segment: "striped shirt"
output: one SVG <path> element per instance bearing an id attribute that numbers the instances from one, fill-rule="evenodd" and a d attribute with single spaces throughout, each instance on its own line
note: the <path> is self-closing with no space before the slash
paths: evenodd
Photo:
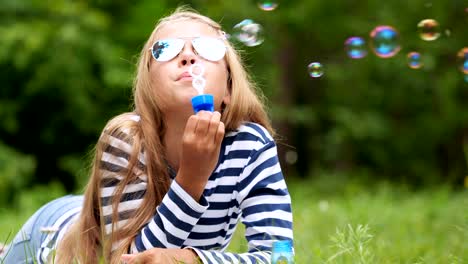
<path id="1" fill-rule="evenodd" d="M 194 200 L 175 180 L 175 172 L 170 169 L 169 173 L 172 179 L 169 189 L 162 201 L 155 209 L 155 214 L 137 235 L 132 244 L 130 251 L 134 253 L 153 248 L 192 248 L 204 263 L 270 263 L 270 257 L 273 240 L 293 240 L 291 201 L 278 159 L 276 145 L 273 139 L 266 129 L 256 123 L 244 123 L 235 131 L 227 133 L 222 143 L 218 163 L 207 183 L 199 201 Z M 101 160 L 102 182 L 101 191 L 102 209 L 106 231 L 108 235 L 112 230 L 112 199 L 116 188 L 123 177 L 117 174 L 128 167 L 130 154 L 133 148 L 132 143 L 115 137 L 109 137 L 109 146 L 104 152 Z M 147 187 L 147 178 L 144 173 L 145 159 L 144 153 L 140 153 L 138 163 L 133 170 L 139 177 L 125 186 L 123 196 L 118 206 L 119 221 L 114 228 L 118 228 L 125 224 L 142 202 Z M 245 226 L 245 237 L 248 243 L 248 253 L 231 253 L 225 251 L 240 220 Z M 138 122 L 138 116 L 134 121 Z"/>

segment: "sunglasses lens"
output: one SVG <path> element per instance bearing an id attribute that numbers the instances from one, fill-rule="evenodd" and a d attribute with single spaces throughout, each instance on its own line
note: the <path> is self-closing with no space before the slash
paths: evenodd
<path id="1" fill-rule="evenodd" d="M 161 61 L 161 62 L 170 60 L 177 56 L 180 52 L 185 44 L 184 40 L 178 39 L 168 39 L 166 40 L 160 40 L 154 43 L 153 47 L 152 48 L 152 54 L 156 61 Z"/>
<path id="2" fill-rule="evenodd" d="M 193 39 L 192 44 L 195 49 L 199 55 L 208 60 L 213 61 L 218 61 L 222 59 L 225 55 L 226 51 L 226 47 L 224 43 L 219 39 L 206 37 L 199 37 L 201 38 L 197 38 Z"/>

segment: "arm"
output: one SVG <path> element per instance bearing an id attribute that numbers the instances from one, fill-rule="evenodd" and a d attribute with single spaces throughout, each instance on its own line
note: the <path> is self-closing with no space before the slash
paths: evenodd
<path id="1" fill-rule="evenodd" d="M 155 214 L 148 224 L 138 233 L 132 246 L 132 251 L 137 252 L 154 247 L 167 248 L 180 248 L 183 242 L 188 236 L 192 228 L 209 205 L 203 196 L 198 202 L 180 186 L 177 181 L 173 181 L 167 193 L 164 197 L 160 205 L 157 206 Z M 129 163 L 129 155 L 132 151 L 133 146 L 122 139 L 110 136 L 108 142 L 109 147 L 106 147 L 101 159 L 101 164 L 100 168 L 102 173 L 101 189 L 102 215 L 104 219 L 106 234 L 112 233 L 112 200 L 114 192 L 123 179 L 122 173 L 128 169 Z M 122 201 L 118 205 L 117 212 L 118 210 L 119 219 L 114 228 L 119 229 L 132 217 L 132 213 L 139 207 L 146 191 L 147 181 L 146 175 L 138 168 L 134 168 L 134 172 L 141 175 L 134 180 L 128 183 L 124 188 Z M 143 154 L 138 161 L 144 166 Z"/>
<path id="2" fill-rule="evenodd" d="M 212 114 L 202 111 L 188 120 L 183 139 L 183 150 L 179 172 L 162 201 L 156 208 L 156 212 L 153 218 L 142 229 L 136 236 L 131 248 L 131 252 L 138 252 L 153 248 L 180 248 L 188 237 L 193 227 L 208 207 L 208 203 L 202 195 L 204 187 L 216 164 L 222 139 L 224 135 L 224 126 L 220 120 L 220 114 L 216 112 Z M 103 184 L 102 194 L 103 214 L 105 221 L 107 234 L 112 231 L 112 222 L 110 217 L 113 211 L 111 201 L 116 187 L 123 179 L 117 172 L 128 170 L 129 162 L 129 154 L 133 147 L 130 143 L 112 136 L 109 142 L 110 148 L 104 153 L 101 161 L 107 183 Z M 117 228 L 128 220 L 131 215 L 132 210 L 136 210 L 141 202 L 146 190 L 146 175 L 142 175 L 125 186 L 123 198 L 118 207 L 119 219 Z M 137 169 L 144 166 L 144 157 L 139 159 L 143 166 L 136 166 L 135 173 L 143 173 Z"/>
<path id="3" fill-rule="evenodd" d="M 278 160 L 276 146 L 272 140 L 254 154 L 241 175 L 239 181 L 239 195 L 241 199 L 240 207 L 242 212 L 242 216 L 241 220 L 246 227 L 245 236 L 248 242 L 248 252 L 238 254 L 232 253 L 227 253 L 215 250 L 202 250 L 194 248 L 203 263 L 270 263 L 270 258 L 272 243 L 276 240 L 293 240 L 292 223 L 291 200 L 281 170 Z"/>
<path id="4" fill-rule="evenodd" d="M 121 259 L 136 263 L 171 263 L 163 260 L 182 260 L 186 263 L 198 263 L 195 255 L 186 249 L 194 250 L 202 263 L 270 263 L 271 245 L 274 240 L 285 239 L 292 239 L 292 219 L 290 199 L 277 159 L 275 146 L 272 142 L 265 145 L 251 157 L 250 161 L 241 174 L 238 181 L 240 206 L 242 211 L 242 221 L 246 226 L 246 235 L 249 245 L 248 252 L 238 254 L 234 253 L 226 253 L 219 250 L 203 250 L 192 247 L 176 250 L 154 248 L 135 255 L 126 255 Z"/>

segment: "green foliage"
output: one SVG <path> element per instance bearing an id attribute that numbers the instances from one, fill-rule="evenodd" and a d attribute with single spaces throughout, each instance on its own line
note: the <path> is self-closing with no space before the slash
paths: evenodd
<path id="1" fill-rule="evenodd" d="M 422 191 L 412 191 L 409 186 L 385 182 L 363 183 L 359 176 L 347 178 L 340 175 L 322 173 L 314 179 L 289 181 L 288 184 L 292 198 L 294 226 L 294 242 L 296 263 L 434 263 L 465 263 L 468 259 L 468 253 L 465 241 L 468 237 L 468 191 L 455 192 L 448 186 L 441 186 Z M 243 252 L 247 249 L 243 227 L 238 227 L 228 250 Z"/>
<path id="2" fill-rule="evenodd" d="M 14 195 L 26 187 L 33 177 L 33 173 L 36 166 L 35 160 L 33 156 L 20 153 L 5 145 L 0 140 L 0 204 L 10 204 L 13 200 Z"/>
<path id="3" fill-rule="evenodd" d="M 0 81 L 4 85 L 0 92 L 0 136 L 2 144 L 0 152 L 18 154 L 6 155 L 11 168 L 25 167 L 15 176 L 0 173 L 1 185 L 15 188 L 54 181 L 61 181 L 68 192 L 78 190 L 86 181 L 89 161 L 86 157 L 107 120 L 117 114 L 131 109 L 131 89 L 137 55 L 159 18 L 169 13 L 178 5 L 187 4 L 220 22 L 227 33 L 243 19 L 250 18 L 264 26 L 265 43 L 256 47 L 241 47 L 243 60 L 269 101 L 270 112 L 285 143 L 298 151 L 297 164 L 282 163 L 285 170 L 304 176 L 320 171 L 344 172 L 365 171 L 370 178 L 382 178 L 419 185 L 427 185 L 448 182 L 459 186 L 466 174 L 467 164 L 463 146 L 468 134 L 467 84 L 457 67 L 455 57 L 457 52 L 467 44 L 465 7 L 461 1 L 437 1 L 428 6 L 424 0 L 356 3 L 336 0 L 324 1 L 280 1 L 279 7 L 271 12 L 261 11 L 253 0 L 225 1 L 204 0 L 182 1 L 91 1 L 16 1 L 6 0 L 0 6 Z M 393 25 L 400 33 L 402 50 L 393 58 L 379 59 L 369 50 L 367 57 L 352 61 L 344 52 L 343 43 L 349 36 L 362 36 L 369 42 L 369 33 L 376 25 Z M 425 18 L 433 18 L 440 22 L 442 35 L 437 41 L 425 42 L 417 36 L 416 23 Z M 405 55 L 412 50 L 423 54 L 424 68 L 417 70 L 407 68 Z M 324 64 L 325 74 L 321 79 L 310 79 L 305 68 L 312 60 Z M 281 160 L 288 148 L 280 145 Z M 12 189 L 1 196 L 12 196 Z"/>
<path id="4" fill-rule="evenodd" d="M 468 191 L 455 192 L 448 186 L 441 186 L 427 190 L 414 192 L 406 186 L 400 186 L 387 182 L 364 184 L 356 176 L 343 181 L 343 177 L 331 174 L 322 174 L 314 180 L 297 181 L 287 181 L 292 198 L 294 227 L 294 244 L 297 263 L 461 263 L 468 261 L 468 252 L 465 242 L 468 238 Z M 64 191 L 58 183 L 48 186 L 42 186 L 22 193 L 19 206 L 14 209 L 0 208 L 0 242 L 4 242 L 11 233 L 17 232 L 26 219 L 46 201 L 62 195 Z M 244 236 L 245 228 L 240 224 L 227 251 L 232 252 L 246 252 L 247 244 Z"/>

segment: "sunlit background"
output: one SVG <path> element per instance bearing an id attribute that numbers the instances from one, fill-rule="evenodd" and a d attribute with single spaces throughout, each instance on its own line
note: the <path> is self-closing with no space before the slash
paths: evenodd
<path id="1" fill-rule="evenodd" d="M 279 154 L 285 176 L 291 187 L 295 220 L 296 252 L 300 260 L 337 261 L 346 254 L 328 244 L 352 247 L 352 235 L 364 231 L 360 238 L 378 261 L 362 263 L 461 263 L 468 260 L 466 242 L 468 238 L 468 2 L 464 0 L 398 0 L 392 1 L 316 0 L 285 1 L 223 0 L 166 1 L 158 0 L 125 1 L 121 0 L 67 1 L 0 0 L 0 203 L 0 241 L 20 227 L 22 222 L 43 203 L 62 194 L 81 192 L 88 179 L 88 168 L 93 147 L 106 121 L 117 114 L 131 110 L 131 90 L 137 56 L 159 18 L 170 13 L 178 6 L 186 4 L 220 23 L 232 43 L 240 50 L 248 70 L 265 96 L 271 117 L 277 130 Z M 357 225 L 367 225 L 375 240 L 366 240 L 367 231 Z M 335 263 L 357 263 L 358 257 L 348 256 L 351 262 Z"/>

